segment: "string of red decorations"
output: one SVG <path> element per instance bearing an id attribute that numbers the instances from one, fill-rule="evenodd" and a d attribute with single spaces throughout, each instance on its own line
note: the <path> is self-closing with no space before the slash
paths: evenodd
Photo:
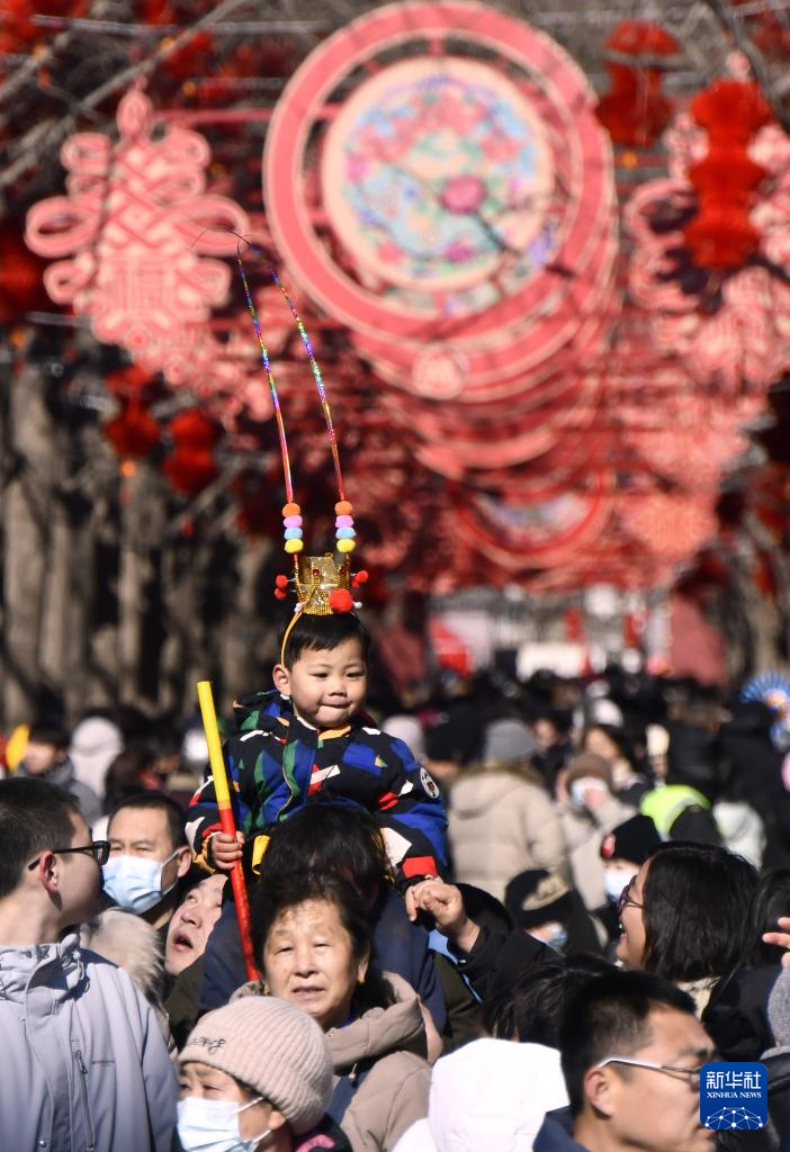
<path id="1" fill-rule="evenodd" d="M 742 268 L 759 247 L 760 235 L 751 218 L 754 196 L 768 171 L 749 157 L 749 147 L 757 132 L 772 120 L 771 109 L 754 81 L 718 80 L 694 98 L 690 107 L 693 118 L 707 132 L 709 144 L 707 157 L 690 167 L 688 175 L 697 195 L 698 211 L 683 230 L 686 244 L 696 264 L 701 267 L 725 271 Z"/>

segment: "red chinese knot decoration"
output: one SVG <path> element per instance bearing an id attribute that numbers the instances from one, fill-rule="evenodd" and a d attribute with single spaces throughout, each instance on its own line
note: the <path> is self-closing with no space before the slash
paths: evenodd
<path id="1" fill-rule="evenodd" d="M 206 193 L 206 169 L 212 155 L 203 136 L 177 125 L 169 127 L 161 138 L 152 140 L 153 104 L 140 90 L 132 90 L 120 102 L 117 119 L 120 136 L 117 145 L 99 133 L 80 133 L 65 142 L 61 158 L 68 171 L 67 196 L 51 197 L 33 206 L 27 217 L 26 242 L 36 253 L 56 260 L 43 277 L 50 297 L 58 303 L 72 305 L 76 314 L 90 317 L 94 336 L 104 342 L 122 345 L 148 371 L 160 370 L 175 383 L 182 383 L 183 361 L 195 341 L 194 328 L 207 322 L 211 309 L 225 302 L 233 272 L 227 264 L 209 257 L 234 254 L 237 244 L 236 234 L 248 229 L 247 215 L 231 199 Z"/>

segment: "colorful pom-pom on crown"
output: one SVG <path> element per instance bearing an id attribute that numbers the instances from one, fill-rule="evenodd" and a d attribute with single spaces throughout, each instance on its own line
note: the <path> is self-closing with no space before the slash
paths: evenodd
<path id="1" fill-rule="evenodd" d="M 322 375 L 309 337 L 300 316 L 274 268 L 269 268 L 270 276 L 281 292 L 298 330 L 312 370 L 326 425 L 337 485 L 338 499 L 335 505 L 335 544 L 338 560 L 330 553 L 320 557 L 304 557 L 304 528 L 301 506 L 295 502 L 285 423 L 259 317 L 246 276 L 241 246 L 237 252 L 237 262 L 248 307 L 260 348 L 261 360 L 269 385 L 279 438 L 287 503 L 282 507 L 284 549 L 294 560 L 294 580 L 297 596 L 297 610 L 316 615 L 350 612 L 356 607 L 351 591 L 366 582 L 368 573 L 361 572 L 352 577 L 350 570 L 351 555 L 357 546 L 352 504 L 345 497 L 337 440 Z M 275 582 L 274 596 L 281 600 L 285 599 L 290 581 L 285 576 L 278 576 Z"/>

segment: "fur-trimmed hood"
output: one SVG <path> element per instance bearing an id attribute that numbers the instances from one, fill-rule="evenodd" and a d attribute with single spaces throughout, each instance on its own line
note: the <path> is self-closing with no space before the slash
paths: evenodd
<path id="1" fill-rule="evenodd" d="M 117 908 L 109 908 L 80 927 L 80 945 L 117 965 L 129 974 L 148 1001 L 157 1001 L 162 986 L 163 978 L 163 952 L 158 933 L 149 923 L 140 917 Z"/>

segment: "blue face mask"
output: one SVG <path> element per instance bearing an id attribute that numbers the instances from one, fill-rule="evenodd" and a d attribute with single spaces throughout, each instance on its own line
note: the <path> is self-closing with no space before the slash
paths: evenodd
<path id="1" fill-rule="evenodd" d="M 119 854 L 111 857 L 103 868 L 103 884 L 105 892 L 121 909 L 139 915 L 148 911 L 158 903 L 176 886 L 177 875 L 165 891 L 162 887 L 162 875 L 164 868 L 177 854 L 180 849 L 176 849 L 164 862 L 135 856 Z"/>
<path id="2" fill-rule="evenodd" d="M 551 935 L 545 942 L 552 948 L 558 951 L 562 951 L 568 940 L 568 933 L 566 928 L 562 925 L 558 925 L 553 931 Z"/>
<path id="3" fill-rule="evenodd" d="M 179 1139 L 184 1152 L 255 1152 L 262 1140 L 271 1133 L 269 1128 L 252 1139 L 242 1139 L 239 1129 L 239 1116 L 243 1111 L 261 1101 L 264 1097 L 259 1097 L 242 1107 L 231 1101 L 217 1101 L 194 1097 L 187 1097 L 179 1101 L 177 1126 Z"/>
<path id="4" fill-rule="evenodd" d="M 568 939 L 568 933 L 566 928 L 561 922 L 554 922 L 546 924 L 550 930 L 547 934 L 538 936 L 533 932 L 529 933 L 535 938 L 555 950 L 560 952 L 565 946 Z"/>

